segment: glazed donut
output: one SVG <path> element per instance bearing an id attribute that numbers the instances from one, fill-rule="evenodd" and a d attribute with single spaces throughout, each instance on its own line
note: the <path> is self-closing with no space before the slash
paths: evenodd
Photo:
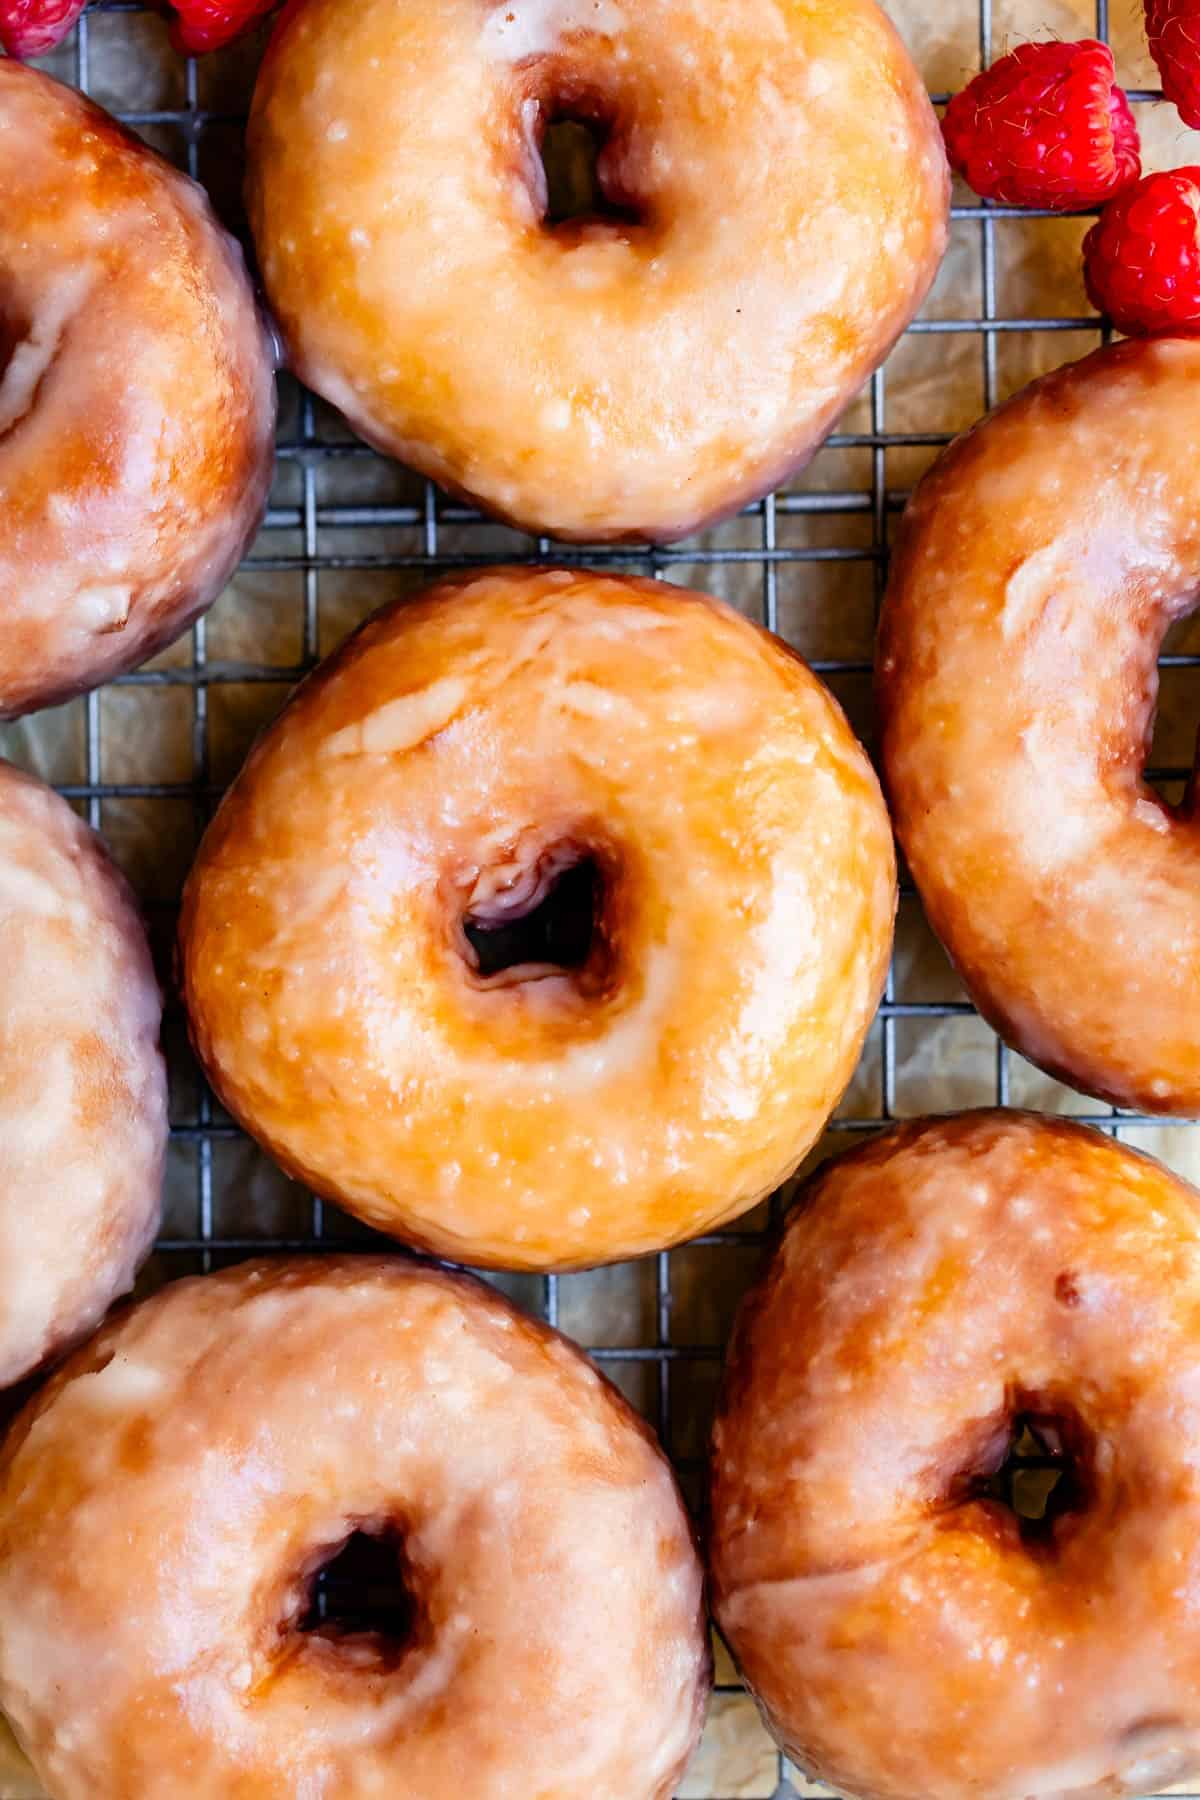
<path id="1" fill-rule="evenodd" d="M 1006 1111 L 906 1124 L 818 1173 L 762 1284 L 746 1301 L 734 1335 L 713 1442 L 711 1572 L 715 1615 L 782 1745 L 803 1767 L 859 1800 L 1098 1800 L 1155 1792 L 1200 1771 L 1200 1231 L 1196 1193 L 1157 1164 L 1084 1127 Z"/>
<path id="2" fill-rule="evenodd" d="M 676 538 L 759 497 L 807 460 L 920 306 L 947 241 L 948 179 L 939 130 L 925 91 L 896 34 L 871 1 L 628 0 L 299 0 L 276 29 L 261 70 L 249 127 L 249 210 L 265 282 L 295 369 L 370 442 L 503 519 L 566 539 Z M 591 214 L 553 223 L 543 157 L 548 129 L 569 122 L 600 142 Z"/>
<path id="3" fill-rule="evenodd" d="M 877 673 L 883 759 L 896 828 L 929 916 L 983 1015 L 1026 1057 L 1063 1080 L 1120 1105 L 1157 1112 L 1200 1113 L 1200 1015 L 1194 1002 L 1200 959 L 1200 846 L 1191 805 L 1168 807 L 1143 778 L 1157 690 L 1156 659 L 1167 625 L 1191 609 L 1200 576 L 1200 484 L 1187 429 L 1200 383 L 1200 344 L 1184 339 L 1121 342 L 1034 384 L 953 447 L 917 490 L 905 519 L 881 625 Z"/>
<path id="4" fill-rule="evenodd" d="M 700 1732 L 710 1678 L 700 1564 L 674 1479 L 650 1432 L 573 1346 L 475 1281 L 395 1260 L 336 1258 L 244 1266 L 174 1285 L 109 1327 L 73 1359 L 18 1421 L 0 1459 L 0 1700 L 54 1800 L 317 1800 L 459 1800 L 468 1792 L 497 1800 L 667 1800 Z M 387 1632 L 312 1617 L 314 1579 L 355 1533 L 387 1541 L 411 1618 Z"/>
<path id="5" fill-rule="evenodd" d="M 154 1236 L 159 1214 L 166 1137 L 166 1081 L 158 1046 L 161 1002 L 144 933 L 131 896 L 94 835 L 49 788 L 0 761 L 0 1386 L 9 1386 L 94 1326 L 116 1296 L 128 1290 Z"/>
<path id="6" fill-rule="evenodd" d="M 181 929 L 183 987 L 196 1049 L 225 1104 L 287 1169 L 380 1228 L 460 1262 L 513 1268 L 575 1267 L 645 1253 L 730 1219 L 772 1191 L 813 1144 L 852 1073 L 886 975 L 895 905 L 893 840 L 874 774 L 832 697 L 788 648 L 714 600 L 660 583 L 563 570 L 497 570 L 447 580 L 416 601 L 383 610 L 306 684 L 252 756 L 208 831 L 185 893 Z"/>
<path id="7" fill-rule="evenodd" d="M 272 356 L 238 248 L 218 225 L 202 192 L 81 95 L 12 60 L 0 60 L 0 161 L 6 171 L 0 221 L 0 717 L 10 717 L 72 697 L 134 667 L 173 640 L 218 596 L 261 520 L 272 470 L 275 405 Z"/>

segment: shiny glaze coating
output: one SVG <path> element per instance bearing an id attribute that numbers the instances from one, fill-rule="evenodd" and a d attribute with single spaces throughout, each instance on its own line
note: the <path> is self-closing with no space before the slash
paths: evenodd
<path id="1" fill-rule="evenodd" d="M 165 1073 L 158 1047 L 161 1001 L 144 932 L 132 898 L 97 838 L 49 788 L 0 761 L 0 1386 L 10 1385 L 96 1325 L 115 1296 L 127 1292 L 157 1228 L 167 1131 Z"/>
<path id="2" fill-rule="evenodd" d="M 83 96 L 11 60 L 0 60 L 0 718 L 65 700 L 137 665 L 181 633 L 222 590 L 261 518 L 271 474 L 275 401 L 272 359 L 239 250 L 218 225 L 202 192 Z"/>
<path id="3" fill-rule="evenodd" d="M 892 837 L 874 773 L 829 692 L 785 646 L 719 603 L 665 584 L 574 571 L 500 569 L 452 580 L 378 615 L 308 681 L 248 761 L 205 838 L 185 894 L 181 930 L 183 984 L 195 1045 L 224 1102 L 288 1169 L 378 1226 L 459 1261 L 528 1268 L 578 1266 L 647 1252 L 733 1217 L 778 1185 L 813 1143 L 850 1077 L 882 988 L 896 903 Z M 525 962 L 485 980 L 470 957 L 463 920 L 526 912 L 564 866 L 590 858 L 602 888 L 582 967 Z"/>
<path id="4" fill-rule="evenodd" d="M 675 538 L 758 497 L 806 461 L 920 306 L 947 241 L 948 177 L 939 130 L 922 83 L 891 26 L 870 0 L 294 0 L 272 39 L 260 75 L 249 130 L 249 208 L 265 282 L 296 370 L 374 445 L 517 525 L 569 539 Z M 606 198 L 637 218 L 547 225 L 541 141 L 548 122 L 560 116 L 592 119 L 607 136 L 597 170 Z"/>
<path id="5" fill-rule="evenodd" d="M 745 1302 L 731 1348 L 713 1445 L 711 1567 L 715 1614 L 780 1740 L 802 1765 L 861 1800 L 1102 1800 L 1157 1791 L 1200 1770 L 1200 1223 L 1195 1192 L 1154 1162 L 1078 1125 L 996 1110 L 902 1126 L 817 1173 L 763 1281 Z M 1075 1504 L 1042 1535 L 1023 1535 L 1015 1512 L 980 1489 L 1005 1456 L 1015 1414 L 1055 1421 L 1070 1452 Z"/>
<path id="6" fill-rule="evenodd" d="M 1156 656 L 1168 624 L 1192 608 L 1200 574 L 1200 480 L 1188 425 L 1200 395 L 1200 344 L 1180 339 L 1120 343 L 1038 381 L 955 445 L 919 487 L 905 518 L 882 621 L 877 664 L 884 767 L 896 828 L 932 923 L 984 1015 L 1022 1054 L 1077 1087 L 1125 1106 L 1188 1114 L 1200 1112 L 1200 839 L 1190 803 L 1170 809 L 1142 778 L 1157 691 Z"/>
<path id="7" fill-rule="evenodd" d="M 104 1329 L 19 1419 L 0 1459 L 0 1698 L 53 1800 L 462 1800 L 667 1800 L 699 1734 L 710 1680 L 700 1565 L 673 1477 L 650 1432 L 573 1346 L 477 1282 L 399 1261 L 344 1258 L 251 1265 L 175 1285 Z M 394 1534 L 414 1624 L 402 1641 L 362 1631 L 301 1629 L 314 1575 L 356 1529 Z"/>
<path id="8" fill-rule="evenodd" d="M 464 1263 L 566 1268 L 645 1253 L 735 1217 L 793 1172 L 846 1087 L 882 989 L 897 895 L 891 833 L 874 773 L 832 697 L 788 648 L 715 601 L 662 583 L 579 572 L 497 570 L 442 583 L 416 602 L 385 609 L 311 679 L 251 757 L 206 837 L 183 901 L 184 988 L 195 1046 L 223 1100 L 285 1166 L 381 1228 Z M 463 937 L 468 915 L 520 913 L 566 863 L 590 858 L 603 883 L 583 968 L 528 962 L 484 980 Z"/>

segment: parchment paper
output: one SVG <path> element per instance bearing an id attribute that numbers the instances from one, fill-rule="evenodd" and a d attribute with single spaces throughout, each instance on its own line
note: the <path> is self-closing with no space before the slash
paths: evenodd
<path id="1" fill-rule="evenodd" d="M 276 681 L 223 680 L 208 691 L 209 786 L 215 790 L 235 773 L 255 732 L 277 711 L 308 647 L 326 654 L 356 622 L 388 598 L 420 585 L 420 572 L 320 570 L 317 643 L 305 646 L 305 571 L 244 569 L 209 617 L 205 649 L 210 667 L 227 674 L 253 662 L 279 669 Z M 100 783 L 177 783 L 169 797 L 104 796 L 98 805 L 101 828 L 147 904 L 165 979 L 169 979 L 170 912 L 212 799 L 187 792 L 193 773 L 194 689 L 187 686 L 111 688 L 98 698 Z M 907 1116 L 994 1100 L 997 1042 L 975 1016 L 897 1020 L 891 1029 L 896 1114 Z M 886 368 L 886 428 L 897 432 L 954 431 L 972 422 L 985 406 L 985 358 L 979 333 L 906 337 Z M 862 558 L 779 566 L 780 629 L 808 657 L 870 661 L 876 592 L 873 564 Z M 681 1800 L 735 1800 L 827 1792 L 781 1764 L 723 1652 L 708 1733 L 680 1792 Z M 997 310 L 1000 318 L 1087 316 L 1078 249 L 1087 221 L 1004 219 L 995 224 Z M 111 108 L 147 112 L 184 104 L 183 73 L 159 20 L 132 14 L 90 15 L 90 89 Z M 309 1228 L 309 1200 L 248 1144 L 213 1145 L 214 1231 L 255 1237 Z M 639 1263 L 559 1282 L 561 1327 L 590 1346 L 647 1344 L 654 1339 L 654 1267 Z M 752 1246 L 686 1248 L 671 1256 L 673 1344 L 716 1346 L 759 1259 Z M 829 448 L 792 489 L 849 496 L 834 517 L 779 512 L 778 543 L 869 551 L 871 450 Z M 932 91 L 954 90 L 979 67 L 979 23 L 974 0 L 889 0 Z M 60 784 L 87 781 L 86 707 L 82 702 L 0 729 L 0 753 Z M 897 1000 L 933 1002 L 965 998 L 911 896 L 902 903 L 894 981 Z M 693 1500 L 717 1372 L 715 1359 L 672 1365 L 672 1445 Z M 403 471 L 374 459 L 328 461 L 317 470 L 319 507 L 370 501 L 419 505 L 423 486 Z M 1029 37 L 1082 37 L 1096 30 L 1092 0 L 995 0 L 993 54 Z M 995 389 L 1000 399 L 1037 373 L 1096 345 L 1095 330 L 997 334 Z M 981 224 L 962 219 L 925 316 L 975 320 L 982 310 Z M 1187 764 L 1200 708 L 1195 671 L 1174 671 L 1164 684 L 1154 762 Z M 219 116 L 244 112 L 261 39 L 200 64 L 199 103 Z M 202 137 L 198 168 L 227 221 L 240 225 L 238 127 L 217 123 Z M 1164 104 L 1138 105 L 1148 168 L 1200 160 L 1200 145 Z M 418 525 L 361 531 L 332 527 L 319 532 L 319 555 L 420 554 L 424 537 Z M 670 577 L 710 588 L 759 617 L 762 571 L 757 564 L 712 565 L 673 562 Z M 197 1235 L 197 1145 L 181 1141 L 171 1148 L 166 1234 Z M 1139 0 L 1114 0 L 1111 29 L 1122 81 L 1136 89 L 1156 81 L 1141 38 Z M 505 557 L 530 553 L 531 543 L 506 530 L 443 522 L 439 548 Z M 1059 1112 L 1097 1110 L 1012 1056 L 1012 1101 Z M 1121 1134 L 1200 1179 L 1200 1132 L 1168 1125 Z M 882 1028 L 877 1024 L 841 1117 L 876 1117 L 882 1108 Z M 199 1091 L 176 1011 L 169 1025 L 175 1123 L 195 1123 Z M 896 505 L 936 451 L 895 446 L 885 453 L 885 481 Z M 858 671 L 831 678 L 856 727 L 871 741 L 869 675 Z M 16 1752 L 0 1741 L 0 1800 L 30 1800 L 39 1793 Z M 290 520 L 262 532 L 257 556 L 300 558 L 302 535 Z M 704 544 L 752 549 L 763 544 L 762 521 L 747 517 L 720 528 Z M 655 1371 L 636 1365 L 609 1370 L 653 1419 Z M 303 475 L 294 463 L 281 465 L 273 502 L 281 510 L 301 505 Z M 147 126 L 145 136 L 186 167 L 186 146 L 176 126 Z M 196 1256 L 157 1256 L 142 1287 L 198 1267 Z M 296 394 L 285 384 L 281 439 L 295 439 L 299 424 Z M 331 443 L 351 438 L 335 416 L 317 407 L 318 432 Z M 194 653 L 188 640 L 158 658 L 158 668 L 187 669 Z M 843 423 L 847 432 L 871 429 L 870 406 L 860 398 Z M 537 1305 L 540 1284 L 520 1279 L 501 1283 L 519 1299 Z M 835 1121 L 819 1155 L 858 1139 Z M 72 80 L 76 64 L 69 44 L 47 66 Z M 330 1210 L 330 1231 L 355 1230 Z M 1200 630 L 1182 627 L 1182 641 L 1195 646 Z"/>

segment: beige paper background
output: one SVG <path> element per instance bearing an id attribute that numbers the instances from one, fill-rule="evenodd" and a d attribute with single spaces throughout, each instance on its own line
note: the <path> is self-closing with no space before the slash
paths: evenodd
<path id="1" fill-rule="evenodd" d="M 277 711 L 297 670 L 382 602 L 421 583 L 421 569 L 328 568 L 328 558 L 421 557 L 427 536 L 424 517 L 363 529 L 342 521 L 336 509 L 376 501 L 397 508 L 423 506 L 423 484 L 375 458 L 281 461 L 270 520 L 253 554 L 287 566 L 245 568 L 213 611 L 199 643 L 188 639 L 156 661 L 163 685 L 131 684 L 0 730 L 0 753 L 75 791 L 144 896 L 166 979 L 173 904 L 216 790 L 235 772 L 255 731 Z M 763 564 L 705 562 L 712 550 L 760 550 L 767 541 L 817 556 L 776 565 L 779 629 L 810 659 L 851 664 L 828 678 L 870 743 L 869 666 L 877 591 L 872 522 L 872 447 L 827 447 L 769 517 L 745 516 L 685 549 L 665 573 L 722 594 L 753 616 L 763 616 Z M 953 433 L 1037 372 L 1095 346 L 1096 329 L 993 334 L 909 335 L 894 352 L 874 400 L 888 432 Z M 898 1116 L 988 1102 L 996 1097 L 997 1040 L 966 1010 L 943 1017 L 893 1017 L 876 1025 L 861 1068 L 820 1153 L 841 1148 L 860 1134 L 845 1122 L 878 1118 L 888 1095 Z M 1086 220 L 956 219 L 949 255 L 924 317 L 973 322 L 985 311 L 982 272 L 986 234 L 993 234 L 996 317 L 1053 320 L 1087 316 L 1078 254 Z M 723 1339 L 760 1249 L 740 1241 L 682 1249 L 670 1256 L 670 1346 L 685 1355 L 669 1365 L 670 1445 L 693 1500 Z M 782 1765 L 723 1654 L 706 1738 L 680 1790 L 681 1800 L 750 1800 L 827 1792 Z M 189 99 L 184 68 L 169 52 L 162 22 L 136 13 L 89 13 L 85 67 L 90 92 L 114 110 L 144 114 L 182 109 Z M 221 1139 L 211 1145 L 212 1236 L 259 1241 L 309 1230 L 310 1201 L 243 1140 Z M 618 1351 L 656 1343 L 656 1266 L 647 1262 L 559 1281 L 560 1325 L 587 1346 Z M 198 65 L 195 101 L 213 117 L 196 144 L 195 166 L 229 221 L 238 224 L 239 131 L 260 39 Z M 955 89 L 980 66 L 980 23 L 974 0 L 891 0 L 890 8 L 934 93 Z M 196 1240 L 204 1147 L 195 1137 L 200 1095 L 176 1011 L 169 1024 L 176 1140 L 172 1147 L 165 1236 Z M 902 902 L 894 981 L 895 1000 L 910 1006 L 964 1002 L 963 994 L 911 896 Z M 993 53 L 1029 37 L 1090 35 L 1097 27 L 1092 0 L 995 0 Z M 1198 709 L 1195 671 L 1170 671 L 1164 689 L 1154 761 L 1180 767 L 1189 761 Z M 438 550 L 510 558 L 537 548 L 516 534 L 456 516 L 439 511 Z M 1163 103 L 1138 104 L 1148 168 L 1200 159 L 1200 145 Z M 1115 0 L 1110 26 L 1122 80 L 1133 89 L 1153 86 L 1136 0 Z M 1010 1056 L 1007 1065 L 1012 1102 L 1086 1114 L 1099 1110 Z M 1200 1132 L 1169 1124 L 1120 1134 L 1200 1178 Z M 936 447 L 890 446 L 880 453 L 889 524 Z M 607 1372 L 657 1421 L 657 1369 L 608 1359 Z M 31 1800 L 40 1793 L 16 1751 L 0 1739 L 0 1800 Z M 166 154 L 187 167 L 188 143 L 177 122 L 155 121 L 140 128 Z M 157 1255 L 143 1285 L 201 1267 L 201 1255 L 190 1247 Z M 195 758 L 200 700 L 195 666 L 205 661 L 214 678 L 207 693 L 207 768 Z M 286 382 L 280 440 L 294 444 L 304 429 L 297 396 Z M 349 443 L 340 421 L 318 406 L 313 421 L 316 442 Z M 872 431 L 872 397 L 864 395 L 843 421 L 844 434 Z M 68 80 L 80 74 L 75 40 L 47 62 Z M 541 1283 L 520 1279 L 502 1284 L 531 1306 L 542 1301 Z M 160 796 L 117 792 L 130 784 L 167 786 Z M 327 1208 L 330 1235 L 357 1230 Z M 805 496 L 821 495 L 833 510 L 804 512 Z M 304 567 L 306 520 L 312 524 L 315 553 Z"/>

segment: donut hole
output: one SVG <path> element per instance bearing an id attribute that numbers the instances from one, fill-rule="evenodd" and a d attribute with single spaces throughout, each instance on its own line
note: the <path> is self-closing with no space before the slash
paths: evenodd
<path id="1" fill-rule="evenodd" d="M 542 222 L 551 231 L 580 222 L 621 227 L 635 226 L 643 221 L 639 209 L 613 190 L 611 183 L 606 181 L 605 152 L 612 134 L 612 123 L 598 116 L 563 110 L 547 117 L 538 147 L 543 172 L 545 200 Z"/>
<path id="2" fill-rule="evenodd" d="M 1085 1510 L 1089 1498 L 1090 1437 L 1077 1412 L 1068 1403 L 1017 1392 L 1011 1398 L 1000 1420 L 988 1429 L 983 1446 L 966 1475 L 957 1481 L 957 1498 L 1001 1508 L 1014 1523 L 1021 1540 L 1032 1546 L 1052 1544 L 1062 1521 Z"/>
<path id="3" fill-rule="evenodd" d="M 1200 622 L 1193 607 L 1189 606 L 1185 615 L 1171 622 L 1158 649 L 1165 665 L 1155 670 L 1145 702 L 1149 709 L 1144 729 L 1144 741 L 1139 770 L 1143 783 L 1174 811 L 1191 811 L 1190 799 L 1196 755 L 1194 692 L 1196 670 L 1190 663 L 1200 642 Z"/>
<path id="4" fill-rule="evenodd" d="M 465 912 L 460 923 L 468 966 L 484 980 L 531 979 L 541 975 L 582 970 L 593 963 L 600 948 L 600 926 L 605 890 L 604 874 L 596 856 L 564 849 L 548 853 L 535 867 L 492 896 L 486 904 L 476 904 Z"/>
<path id="5" fill-rule="evenodd" d="M 21 320 L 0 299 L 0 380 L 1 382 L 17 348 L 28 334 L 28 323 Z"/>
<path id="6" fill-rule="evenodd" d="M 418 1608 L 406 1576 L 401 1533 L 393 1528 L 358 1527 L 322 1557 L 308 1575 L 305 1605 L 293 1628 L 305 1635 L 319 1636 L 353 1653 L 354 1661 L 394 1665 L 409 1646 L 417 1628 Z"/>
<path id="7" fill-rule="evenodd" d="M 584 72 L 571 58 L 545 58 L 532 67 L 520 89 L 518 133 L 525 184 L 533 216 L 547 233 L 567 245 L 600 232 L 624 237 L 649 223 L 644 194 L 637 193 L 631 151 L 636 100 L 612 73 L 594 67 Z"/>
<path id="8" fill-rule="evenodd" d="M 13 365 L 18 352 L 30 337 L 31 321 L 16 305 L 7 300 L 0 288 L 0 433 L 22 416 L 26 407 L 18 402 L 18 396 L 5 394 L 6 379 L 12 371 L 12 378 L 20 387 L 20 363 L 14 370 Z"/>

